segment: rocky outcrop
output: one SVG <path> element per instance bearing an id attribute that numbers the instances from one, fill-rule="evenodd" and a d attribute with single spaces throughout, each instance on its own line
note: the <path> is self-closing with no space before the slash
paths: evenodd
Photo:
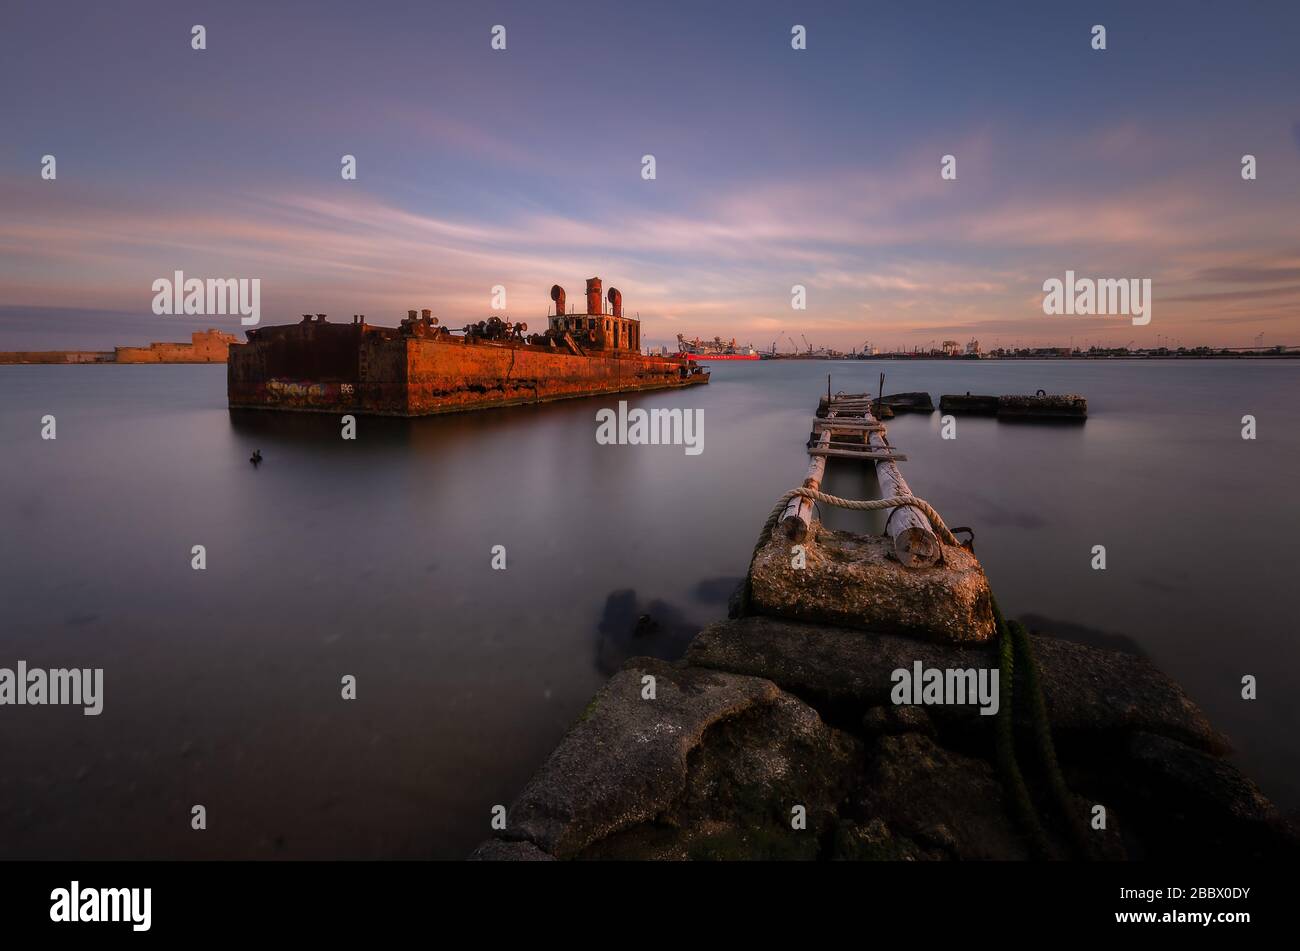
<path id="1" fill-rule="evenodd" d="M 831 815 L 861 754 L 852 738 L 825 725 L 812 708 L 780 690 L 769 680 L 638 658 L 609 681 L 509 811 L 506 837 L 527 840 L 554 857 L 576 857 L 595 842 L 644 826 L 703 829 L 705 836 L 675 837 L 683 850 L 697 839 L 724 836 L 736 826 L 752 827 L 781 821 L 797 805 L 811 813 Z M 635 843 L 647 848 L 656 837 L 649 828 L 625 839 L 625 847 L 606 843 L 606 855 L 630 850 Z"/>
<path id="2" fill-rule="evenodd" d="M 829 708 L 863 715 L 869 707 L 891 706 L 892 672 L 920 661 L 927 667 L 958 668 L 996 668 L 996 646 L 945 646 L 890 634 L 865 635 L 860 631 L 761 617 L 720 621 L 705 628 L 689 646 L 687 657 L 692 665 L 770 678 L 779 686 Z M 1045 636 L 1030 636 L 1053 731 L 1101 735 L 1143 731 L 1176 739 L 1212 753 L 1225 753 L 1229 745 L 1179 687 L 1146 660 L 1121 653 L 1091 648 Z M 971 711 L 966 707 L 940 706 L 928 708 L 929 715 L 941 721 L 971 721 Z"/>
<path id="3" fill-rule="evenodd" d="M 714 623 L 698 634 L 679 663 L 634 657 L 608 682 L 510 809 L 506 831 L 474 852 L 476 860 L 544 860 L 550 858 L 932 860 L 1024 859 L 1034 857 L 993 756 L 994 716 L 981 716 L 976 706 L 899 706 L 891 702 L 892 673 L 920 661 L 927 668 L 993 668 L 998 661 L 993 645 L 940 644 L 892 634 L 753 616 Z M 1035 810 L 1056 853 L 1076 858 L 1300 859 L 1300 841 L 1254 784 L 1223 757 L 1228 744 L 1176 684 L 1141 658 L 1034 635 L 1030 640 L 1062 770 L 1072 791 L 1066 803 L 1054 800 L 1027 723 L 1016 727 L 1018 756 Z M 1018 677 L 1015 694 L 1023 698 L 1026 684 Z M 1104 829 L 1091 821 L 1104 808 Z"/>
<path id="4" fill-rule="evenodd" d="M 1278 830 L 1285 824 L 1276 809 L 1255 784 L 1227 761 L 1167 737 L 1138 732 L 1130 738 L 1125 761 L 1128 767 L 1121 780 L 1153 843 L 1160 856 L 1193 859 L 1226 853 L 1257 861 L 1278 857 Z"/>
<path id="5" fill-rule="evenodd" d="M 889 829 L 930 850 L 934 857 L 977 859 L 1027 859 L 1031 857 L 1003 800 L 1002 788 L 992 766 L 987 760 L 950 751 L 918 732 L 879 736 L 872 750 L 863 783 L 862 808 L 870 815 L 886 817 Z"/>
<path id="6" fill-rule="evenodd" d="M 1031 637 L 1035 660 L 1038 666 L 1049 717 L 1055 732 L 1128 733 L 1142 731 L 1182 741 L 1210 753 L 1223 754 L 1229 750 L 1228 740 L 1211 726 L 1207 718 L 1175 683 L 1146 660 L 1120 653 L 1087 647 L 1050 637 Z"/>

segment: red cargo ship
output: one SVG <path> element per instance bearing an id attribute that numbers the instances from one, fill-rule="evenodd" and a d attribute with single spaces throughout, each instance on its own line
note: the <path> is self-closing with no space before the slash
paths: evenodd
<path id="1" fill-rule="evenodd" d="M 677 334 L 679 353 L 692 362 L 710 362 L 718 360 L 760 360 L 761 356 L 752 346 L 738 347 L 734 338 L 725 344 L 717 335 L 712 341 L 702 341 L 699 337 L 689 341 L 681 334 Z"/>

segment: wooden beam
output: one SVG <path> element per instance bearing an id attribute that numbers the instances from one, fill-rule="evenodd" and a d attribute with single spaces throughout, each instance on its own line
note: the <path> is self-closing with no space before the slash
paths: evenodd
<path id="1" fill-rule="evenodd" d="M 797 496 L 789 502 L 781 518 L 781 526 L 791 540 L 798 544 L 808 539 L 811 528 L 813 504 L 811 500 Z M 826 457 L 810 452 L 808 469 L 802 487 L 818 490 L 825 472 Z M 830 446 L 830 432 L 822 432 L 818 445 Z M 829 415 L 834 416 L 833 409 Z"/>
<path id="2" fill-rule="evenodd" d="M 870 461 L 878 461 L 885 460 L 897 462 L 902 461 L 907 461 L 907 455 L 887 452 L 881 452 L 869 450 L 865 451 L 854 451 L 843 449 L 814 447 L 807 450 L 810 456 L 824 456 L 844 458 L 852 458 Z"/>
<path id="3" fill-rule="evenodd" d="M 809 449 L 818 447 L 825 448 L 843 448 L 865 452 L 874 451 L 866 442 L 851 439 L 851 433 L 840 439 L 836 440 L 833 436 L 829 443 L 822 443 L 815 437 L 811 437 L 807 445 Z"/>
<path id="4" fill-rule="evenodd" d="M 900 563 L 909 568 L 931 567 L 937 563 L 941 555 L 941 546 L 926 517 L 919 509 L 911 506 L 901 506 L 888 515 L 887 531 L 894 543 L 894 552 Z M 911 491 L 894 461 L 876 462 L 876 474 L 882 490 L 882 497 L 911 496 Z M 878 432 L 868 433 L 868 444 L 873 448 L 887 451 L 892 449 L 885 435 Z"/>
<path id="5" fill-rule="evenodd" d="M 831 420 L 814 418 L 813 424 L 814 432 L 828 431 L 833 432 L 850 432 L 883 431 L 885 426 L 878 422 L 869 422 L 852 419 L 837 418 Z"/>

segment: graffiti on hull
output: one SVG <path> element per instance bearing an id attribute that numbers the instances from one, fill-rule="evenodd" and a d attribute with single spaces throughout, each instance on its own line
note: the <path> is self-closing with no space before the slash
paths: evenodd
<path id="1" fill-rule="evenodd" d="M 353 388 L 350 384 L 311 382 L 279 379 L 270 379 L 266 384 L 267 395 L 272 399 L 288 403 L 316 403 L 337 401 L 348 390 L 347 396 Z"/>

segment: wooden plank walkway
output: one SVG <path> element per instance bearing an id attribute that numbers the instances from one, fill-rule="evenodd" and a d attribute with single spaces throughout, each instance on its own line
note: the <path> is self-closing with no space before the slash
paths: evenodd
<path id="1" fill-rule="evenodd" d="M 873 462 L 884 497 L 911 496 L 911 491 L 896 464 L 908 458 L 888 442 L 887 427 L 874 417 L 871 394 L 830 394 L 828 376 L 828 396 L 820 404 L 806 448 L 810 463 L 802 486 L 820 491 L 827 458 L 844 458 Z M 925 515 L 913 506 L 901 506 L 891 511 L 886 523 L 886 531 L 893 540 L 895 555 L 902 564 L 912 568 L 934 566 L 940 558 L 941 547 Z M 808 538 L 812 527 L 813 502 L 804 498 L 794 498 L 782 515 L 782 526 L 792 541 L 801 542 Z"/>

